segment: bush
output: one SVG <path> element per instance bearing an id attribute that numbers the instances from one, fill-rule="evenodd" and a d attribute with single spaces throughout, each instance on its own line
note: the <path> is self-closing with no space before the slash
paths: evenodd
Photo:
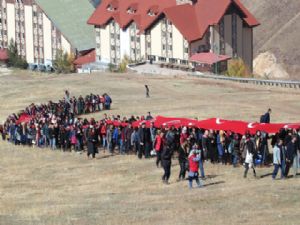
<path id="1" fill-rule="evenodd" d="M 19 54 L 15 43 L 12 38 L 8 47 L 8 65 L 9 67 L 13 67 L 23 69 L 27 69 L 28 65 L 27 61 L 20 55 Z"/>
<path id="2" fill-rule="evenodd" d="M 121 63 L 120 63 L 118 68 L 118 72 L 123 73 L 125 73 L 127 70 L 127 61 L 123 59 Z"/>
<path id="3" fill-rule="evenodd" d="M 55 60 L 53 62 L 53 67 L 56 73 L 71 73 L 75 71 L 75 68 L 73 63 L 75 58 L 73 54 L 68 54 L 67 52 L 63 52 L 63 50 L 58 50 L 56 56 Z"/>
<path id="4" fill-rule="evenodd" d="M 108 65 L 108 70 L 111 72 L 115 72 L 116 68 L 116 66 L 114 64 L 110 63 Z"/>
<path id="5" fill-rule="evenodd" d="M 250 71 L 248 67 L 244 62 L 243 60 L 239 58 L 240 59 L 234 59 L 229 61 L 228 65 L 228 69 L 226 73 L 227 76 L 234 77 L 253 77 L 253 76 Z"/>

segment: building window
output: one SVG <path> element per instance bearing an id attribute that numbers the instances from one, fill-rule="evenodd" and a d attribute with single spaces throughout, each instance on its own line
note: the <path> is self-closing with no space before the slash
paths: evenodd
<path id="1" fill-rule="evenodd" d="M 96 46 L 96 48 L 100 49 L 98 48 L 100 48 L 100 44 L 98 43 Z"/>

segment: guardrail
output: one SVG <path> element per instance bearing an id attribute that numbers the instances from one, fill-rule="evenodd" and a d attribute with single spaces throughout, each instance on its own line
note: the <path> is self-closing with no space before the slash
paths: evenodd
<path id="1" fill-rule="evenodd" d="M 271 86 L 289 88 L 299 88 L 300 90 L 300 81 L 295 81 L 275 80 L 268 80 L 262 79 L 248 78 L 244 78 L 230 77 L 222 75 L 217 75 L 201 74 L 196 72 L 188 75 L 199 77 L 202 78 L 207 78 L 219 80 L 224 80 L 242 83 L 247 83 L 259 85 Z"/>

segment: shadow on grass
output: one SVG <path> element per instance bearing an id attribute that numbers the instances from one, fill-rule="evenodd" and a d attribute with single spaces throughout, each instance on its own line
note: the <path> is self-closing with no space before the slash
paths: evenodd
<path id="1" fill-rule="evenodd" d="M 220 175 L 207 175 L 206 174 L 205 179 L 212 179 L 218 177 Z"/>
<path id="2" fill-rule="evenodd" d="M 99 157 L 95 158 L 98 160 L 99 160 L 112 157 L 117 156 L 115 155 L 104 155 Z"/>
<path id="3" fill-rule="evenodd" d="M 260 176 L 260 178 L 264 178 L 270 176 L 272 176 L 273 173 L 271 172 L 272 173 L 268 173 Z"/>
<path id="4" fill-rule="evenodd" d="M 210 183 L 208 184 L 204 184 L 203 187 L 213 186 L 216 185 L 225 183 L 225 181 L 219 181 L 217 182 Z"/>

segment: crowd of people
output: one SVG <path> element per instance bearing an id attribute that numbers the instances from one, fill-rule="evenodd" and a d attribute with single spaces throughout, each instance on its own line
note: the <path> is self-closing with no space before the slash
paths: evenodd
<path id="1" fill-rule="evenodd" d="M 227 131 L 204 130 L 196 127 L 181 127 L 167 126 L 155 127 L 151 113 L 146 116 L 134 117 L 109 116 L 105 114 L 101 120 L 89 119 L 82 119 L 81 115 L 102 110 L 109 110 L 113 101 L 108 94 L 98 95 L 91 94 L 84 97 L 72 98 L 67 90 L 64 98 L 57 103 L 51 101 L 47 104 L 38 105 L 32 104 L 22 111 L 22 115 L 27 114 L 29 119 L 20 122 L 20 115 L 13 114 L 8 117 L 4 124 L 0 128 L 2 139 L 18 145 L 36 146 L 42 148 L 50 147 L 52 150 L 73 151 L 81 152 L 86 151 L 88 157 L 94 158 L 101 148 L 104 152 L 124 154 L 136 154 L 139 159 L 156 156 L 156 167 L 163 167 L 164 173 L 162 179 L 165 184 L 169 183 L 172 160 L 177 159 L 181 168 L 178 177 L 178 181 L 188 179 L 190 188 L 192 188 L 192 183 L 195 179 L 198 186 L 202 186 L 201 179 L 205 179 L 204 163 L 231 165 L 235 167 L 241 165 L 245 166 L 244 177 L 246 177 L 250 167 L 256 177 L 255 165 L 261 166 L 274 164 L 273 179 L 275 179 L 279 169 L 281 169 L 281 178 L 286 178 L 292 166 L 295 177 L 299 166 L 300 138 L 300 131 L 283 129 L 275 135 L 271 136 L 258 130 L 254 135 L 247 132 L 243 135 Z M 273 149 L 273 161 L 269 149 L 269 141 Z M 270 109 L 264 117 L 270 122 Z M 143 121 L 136 125 L 135 121 Z M 150 121 L 149 127 L 145 121 Z"/>

